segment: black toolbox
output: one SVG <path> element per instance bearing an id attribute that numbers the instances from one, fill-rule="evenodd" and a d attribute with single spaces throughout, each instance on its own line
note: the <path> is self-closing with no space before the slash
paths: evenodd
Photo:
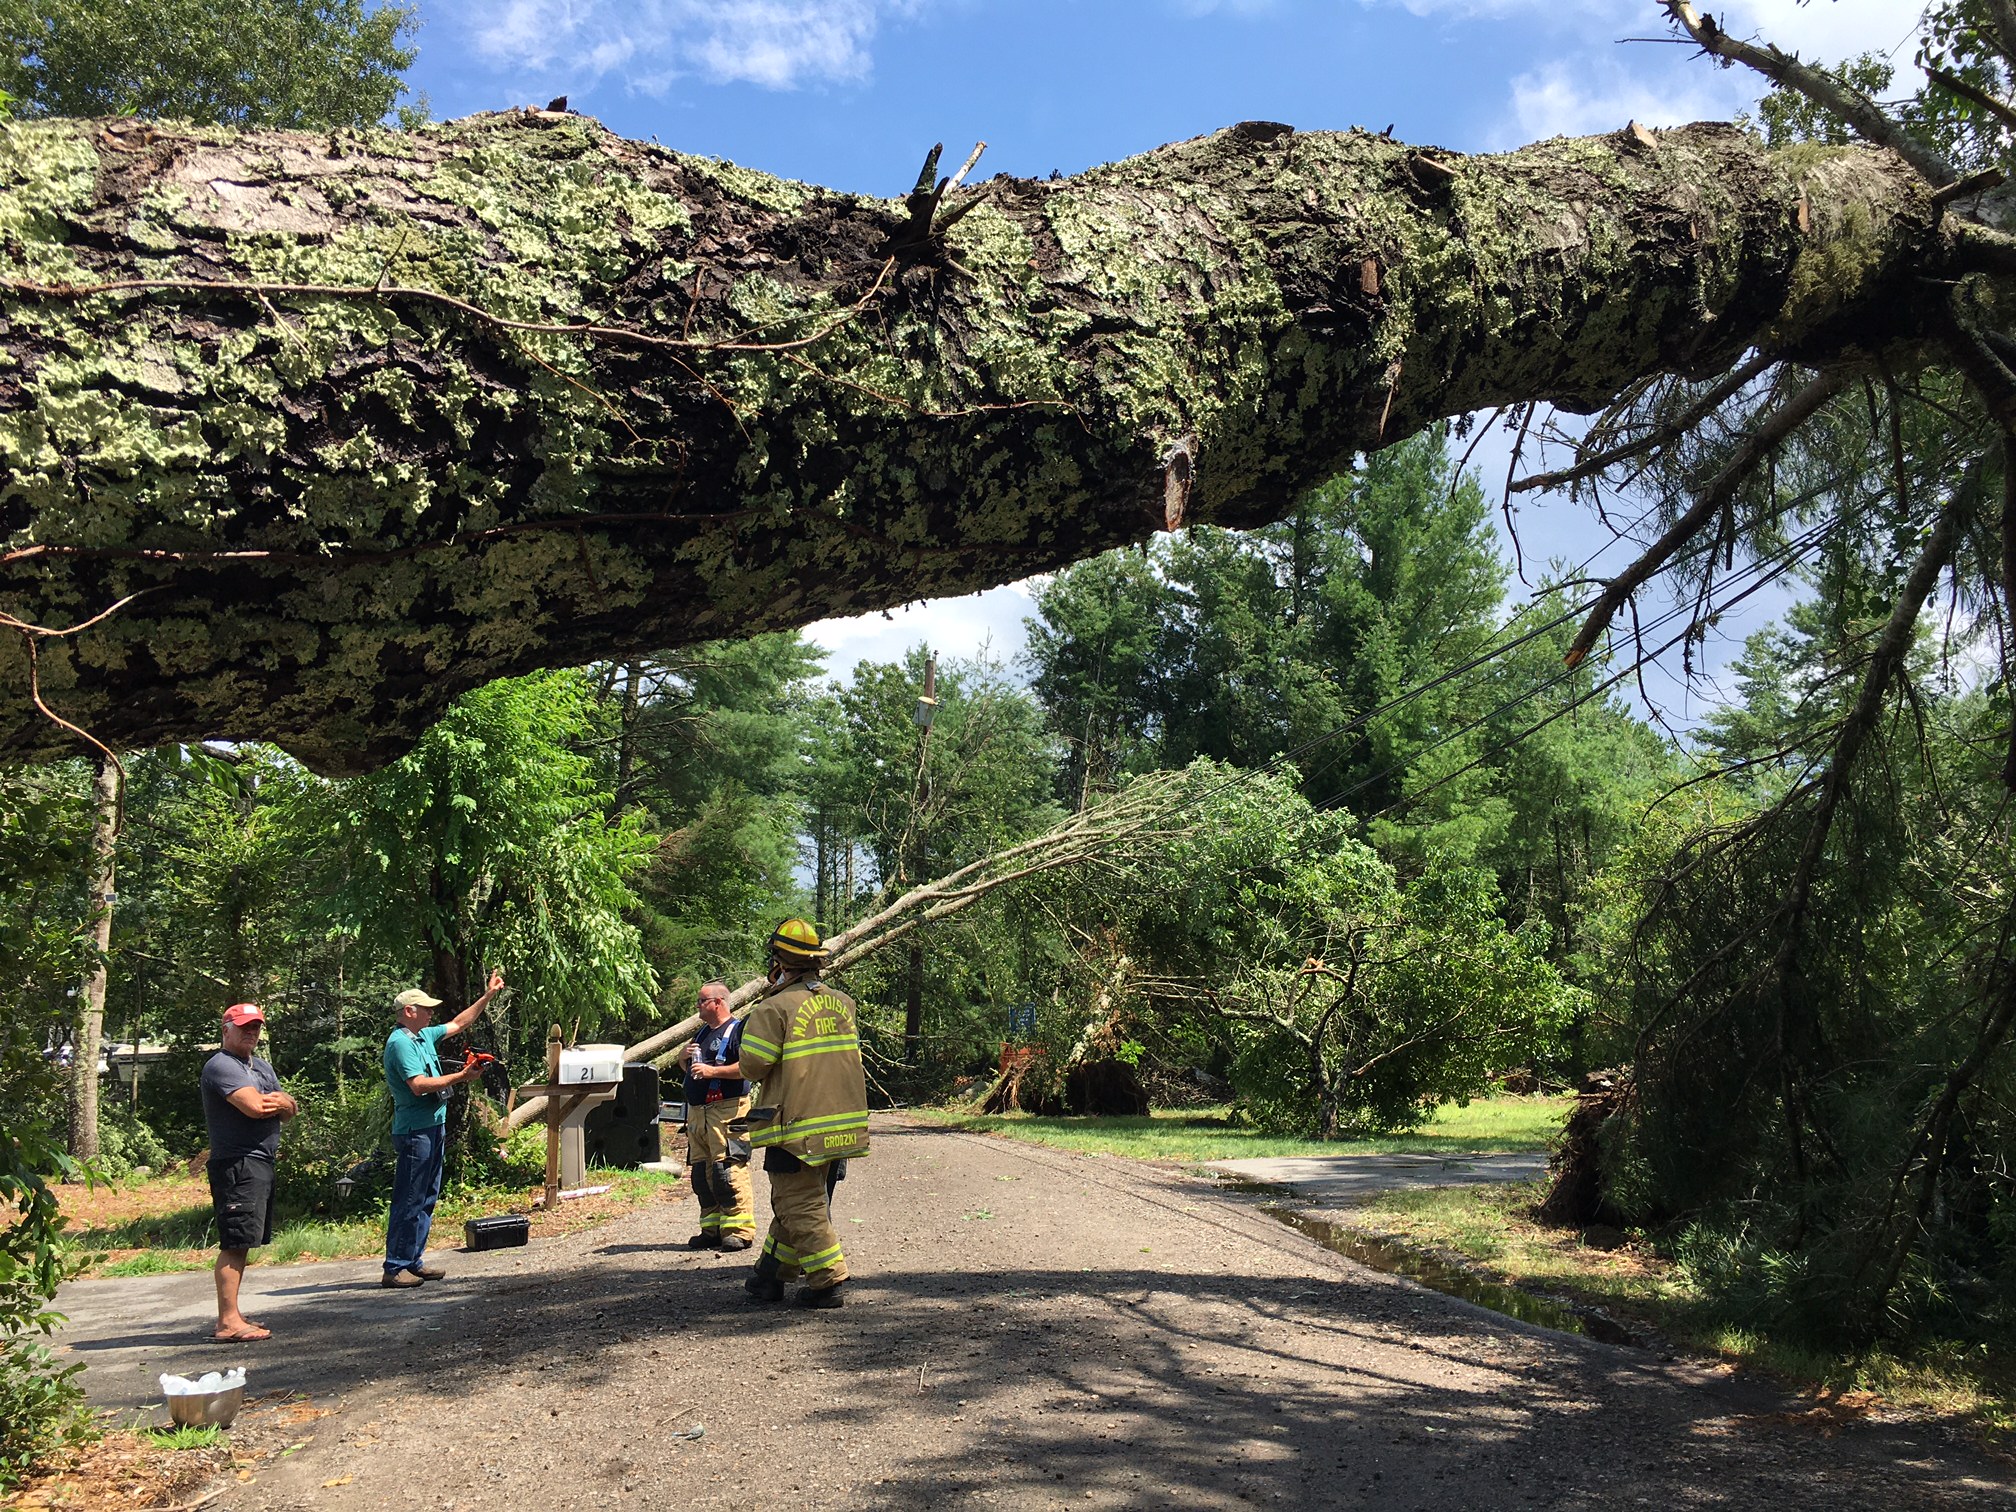
<path id="1" fill-rule="evenodd" d="M 525 1246 L 529 1239 L 529 1220 L 525 1215 L 508 1214 L 470 1219 L 465 1222 L 465 1248 L 471 1252 Z"/>

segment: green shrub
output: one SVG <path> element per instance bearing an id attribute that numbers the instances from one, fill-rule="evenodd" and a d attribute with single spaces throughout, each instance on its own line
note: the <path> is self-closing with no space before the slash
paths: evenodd
<path id="1" fill-rule="evenodd" d="M 79 1384 L 73 1379 L 84 1368 L 81 1362 L 63 1365 L 46 1346 L 25 1338 L 15 1338 L 0 1348 L 0 1492 L 11 1490 L 40 1457 L 60 1448 L 89 1440 L 95 1430 Z"/>
<path id="2" fill-rule="evenodd" d="M 114 1102 L 101 1105 L 99 1124 L 100 1151 L 95 1165 L 100 1174 L 115 1179 L 127 1177 L 140 1170 L 159 1173 L 174 1162 L 167 1145 L 146 1122 L 125 1105 Z"/>
<path id="3" fill-rule="evenodd" d="M 391 1182 L 390 1137 L 392 1103 L 382 1082 L 374 1079 L 349 1082 L 342 1090 L 289 1086 L 303 1111 L 284 1128 L 276 1173 L 276 1205 L 286 1213 L 325 1216 L 363 1214 L 387 1198 Z M 377 1169 L 362 1178 L 348 1195 L 339 1195 L 336 1183 L 355 1165 L 376 1153 L 381 1157 Z"/>
<path id="4" fill-rule="evenodd" d="M 449 1178 L 454 1187 L 464 1189 L 535 1184 L 543 1180 L 545 1159 L 545 1127 L 538 1121 L 512 1132 L 501 1145 L 492 1130 L 501 1122 L 502 1111 L 481 1094 L 472 1092 L 472 1103 L 460 1124 L 460 1148 L 449 1156 Z"/>
<path id="5" fill-rule="evenodd" d="M 38 1454 L 90 1432 L 75 1367 L 59 1365 L 35 1336 L 49 1333 L 60 1320 L 47 1306 L 61 1283 L 76 1267 L 64 1237 L 51 1179 L 85 1174 L 65 1153 L 58 1128 L 63 1104 L 61 1085 L 43 1053 L 50 1032 L 70 1011 L 56 984 L 78 981 L 86 961 L 85 938 L 77 927 L 89 788 L 81 762 L 0 774 L 0 874 L 9 880 L 8 906 L 0 912 L 0 1034 L 0 1257 L 0 1492 L 17 1480 Z"/>

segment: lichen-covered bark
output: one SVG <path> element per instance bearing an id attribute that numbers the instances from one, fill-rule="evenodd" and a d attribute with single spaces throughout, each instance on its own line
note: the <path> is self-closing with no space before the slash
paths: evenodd
<path id="1" fill-rule="evenodd" d="M 1056 182 L 997 179 L 950 195 L 941 214 L 967 212 L 926 244 L 905 237 L 902 204 L 840 195 L 614 137 L 586 118 L 513 112 L 406 134 L 263 134 L 57 122 L 0 128 L 0 611 L 54 629 L 141 595 L 80 636 L 40 640 L 39 687 L 52 710 L 117 746 L 209 736 L 271 738 L 324 771 L 352 771 L 397 755 L 461 688 L 530 668 L 785 626 L 1020 578 L 1185 520 L 1250 526 L 1282 513 L 1300 489 L 1438 418 L 1510 400 L 1594 406 L 1647 373 L 1712 369 L 1753 344 L 1817 355 L 1912 337 L 1941 246 L 1937 212 L 1902 163 L 1866 148 L 1770 152 L 1729 126 L 1549 142 L 1506 155 L 1460 159 L 1380 139 L 1249 124 Z M 0 635 L 0 751 L 23 757 L 79 748 L 30 702 L 24 637 Z M 81 292 L 130 279 L 178 286 Z"/>

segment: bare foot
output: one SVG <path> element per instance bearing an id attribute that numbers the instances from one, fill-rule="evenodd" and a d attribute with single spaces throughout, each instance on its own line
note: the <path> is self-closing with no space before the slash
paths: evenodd
<path id="1" fill-rule="evenodd" d="M 247 1321 L 229 1328 L 221 1326 L 213 1333 L 213 1340 L 219 1342 L 253 1342 L 269 1339 L 272 1335 L 270 1330 Z"/>

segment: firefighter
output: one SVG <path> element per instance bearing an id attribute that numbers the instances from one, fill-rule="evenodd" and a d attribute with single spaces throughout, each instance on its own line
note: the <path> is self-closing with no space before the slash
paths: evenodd
<path id="1" fill-rule="evenodd" d="M 754 1221 L 746 1147 L 731 1151 L 730 1122 L 746 1117 L 749 1108 L 748 1087 L 737 1065 L 743 1023 L 730 1014 L 726 984 L 716 981 L 700 989 L 698 1009 L 702 1027 L 680 1056 L 686 1071 L 684 1094 L 687 1107 L 686 1140 L 693 1190 L 701 1205 L 700 1231 L 688 1240 L 689 1248 L 743 1251 L 753 1246 Z"/>
<path id="2" fill-rule="evenodd" d="M 773 1121 L 754 1126 L 751 1144 L 762 1147 L 770 1185 L 772 1224 L 746 1288 L 757 1302 L 781 1301 L 788 1280 L 801 1275 L 805 1284 L 796 1297 L 797 1305 L 816 1308 L 839 1307 L 848 1271 L 830 1212 L 830 1190 L 843 1162 L 869 1153 L 868 1116 L 854 1000 L 818 979 L 825 953 L 815 928 L 801 919 L 780 924 L 770 941 L 769 985 L 746 1018 L 739 1057 L 739 1073 L 762 1083 L 761 1103 L 776 1110 Z"/>

